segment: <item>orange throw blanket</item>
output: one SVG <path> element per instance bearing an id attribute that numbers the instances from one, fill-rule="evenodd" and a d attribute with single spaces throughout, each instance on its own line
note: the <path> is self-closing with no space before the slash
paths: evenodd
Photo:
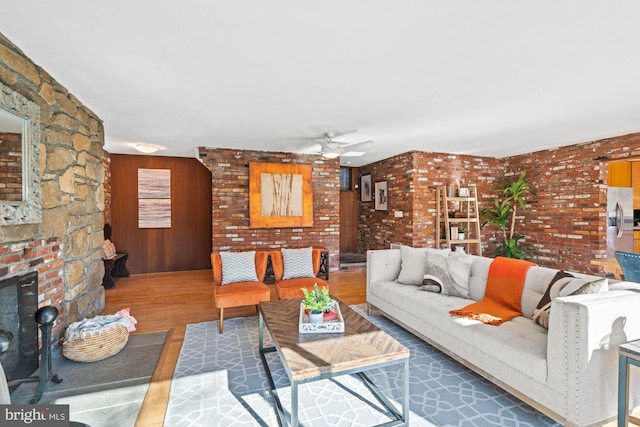
<path id="1" fill-rule="evenodd" d="M 521 309 L 521 299 L 524 283 L 528 269 L 536 264 L 524 260 L 501 257 L 496 257 L 490 265 L 485 293 L 483 300 L 466 306 L 461 309 L 449 311 L 453 315 L 478 320 L 486 324 L 498 325 L 522 314 Z"/>

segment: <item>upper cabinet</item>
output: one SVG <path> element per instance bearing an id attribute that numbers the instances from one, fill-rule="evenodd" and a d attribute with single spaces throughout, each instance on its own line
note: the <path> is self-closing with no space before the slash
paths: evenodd
<path id="1" fill-rule="evenodd" d="M 615 187 L 632 187 L 632 162 L 628 161 L 619 161 L 617 162 L 610 162 L 608 165 L 608 186 Z"/>
<path id="2" fill-rule="evenodd" d="M 640 209 L 640 161 L 633 161 L 632 164 L 632 185 L 633 189 L 634 209 Z"/>

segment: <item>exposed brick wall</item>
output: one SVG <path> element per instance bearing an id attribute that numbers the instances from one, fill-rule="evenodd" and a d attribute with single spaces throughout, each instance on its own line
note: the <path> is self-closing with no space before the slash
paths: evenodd
<path id="1" fill-rule="evenodd" d="M 58 308 L 62 307 L 64 291 L 63 280 L 63 246 L 61 238 L 52 238 L 45 240 L 35 240 L 28 242 L 22 242 L 9 245 L 0 245 L 0 278 L 19 276 L 38 270 L 38 306 L 54 305 Z M 56 322 L 53 329 L 52 335 L 56 337 L 61 335 L 63 330 L 63 322 Z M 55 346 L 59 340 L 53 340 Z"/>
<path id="2" fill-rule="evenodd" d="M 414 192 L 414 153 L 410 152 L 359 168 L 361 175 L 371 174 L 373 200 L 375 197 L 376 182 L 387 181 L 388 195 L 388 211 L 375 211 L 375 200 L 359 204 L 359 211 L 358 250 L 362 253 L 369 249 L 388 248 L 390 243 L 399 243 L 412 245 L 417 236 L 414 230 L 414 214 L 413 210 Z M 395 211 L 403 211 L 403 218 L 394 217 Z"/>
<path id="3" fill-rule="evenodd" d="M 526 171 L 529 182 L 537 192 L 537 197 L 530 199 L 525 212 L 519 211 L 516 232 L 527 236 L 522 245 L 528 249 L 531 258 L 540 265 L 602 275 L 601 269 L 590 264 L 591 259 L 606 256 L 606 222 L 607 166 L 609 161 L 640 157 L 640 133 L 627 135 L 525 154 L 502 159 L 438 153 L 416 152 L 407 153 L 361 167 L 360 174 L 372 173 L 372 182 L 387 180 L 389 184 L 389 212 L 374 212 L 373 203 L 359 203 L 359 251 L 388 247 L 391 242 L 423 247 L 435 247 L 435 193 L 431 187 L 462 179 L 467 184 L 477 184 L 480 209 L 489 207 L 496 194 L 495 188 L 502 179 L 515 179 L 522 171 Z M 494 226 L 482 228 L 483 254 L 490 257 L 500 239 Z M 395 210 L 403 210 L 404 218 L 394 218 Z"/>
<path id="4" fill-rule="evenodd" d="M 22 141 L 21 134 L 17 133 L 6 133 L 0 133 L 0 200 L 11 201 L 22 201 Z"/>
<path id="5" fill-rule="evenodd" d="M 515 173 L 526 170 L 531 183 L 539 195 L 532 201 L 517 227 L 527 236 L 525 244 L 530 250 L 534 260 L 542 265 L 598 274 L 600 269 L 590 264 L 591 259 L 606 256 L 607 165 L 609 161 L 640 157 L 640 133 L 627 135 L 516 156 L 506 159 L 509 171 Z"/>
<path id="6" fill-rule="evenodd" d="M 478 189 L 480 210 L 490 203 L 490 196 L 497 181 L 504 173 L 502 162 L 495 158 L 414 151 L 361 167 L 360 174 L 372 174 L 372 182 L 387 180 L 389 191 L 389 212 L 374 211 L 374 202 L 359 204 L 359 251 L 364 252 L 370 249 L 388 248 L 390 243 L 397 243 L 420 247 L 435 247 L 436 201 L 436 187 L 458 181 L 477 185 Z M 394 216 L 394 211 L 403 211 L 403 218 L 398 218 Z M 483 252 L 488 244 L 483 242 Z M 487 236 L 493 235 L 488 231 Z"/>
<path id="7" fill-rule="evenodd" d="M 339 189 L 339 160 L 327 159 L 317 155 L 258 151 L 200 148 L 200 155 L 203 162 L 212 173 L 212 250 L 241 250 L 255 248 L 300 247 L 313 245 L 327 247 L 330 255 L 330 269 L 335 270 L 339 265 L 340 198 Z M 313 227 L 279 228 L 249 228 L 249 162 L 308 164 L 312 165 L 314 223 Z"/>

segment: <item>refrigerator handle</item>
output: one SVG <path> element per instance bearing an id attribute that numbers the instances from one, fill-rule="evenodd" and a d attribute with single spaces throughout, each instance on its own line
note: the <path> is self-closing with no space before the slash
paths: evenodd
<path id="1" fill-rule="evenodd" d="M 616 204 L 616 216 L 617 238 L 621 238 L 624 232 L 624 223 L 623 225 L 624 217 L 624 211 L 622 206 L 619 200 Z"/>

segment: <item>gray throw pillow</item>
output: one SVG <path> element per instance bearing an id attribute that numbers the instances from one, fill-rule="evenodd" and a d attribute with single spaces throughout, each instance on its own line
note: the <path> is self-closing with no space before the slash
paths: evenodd
<path id="1" fill-rule="evenodd" d="M 221 284 L 223 285 L 240 282 L 257 282 L 258 280 L 256 273 L 255 258 L 255 251 L 248 251 L 244 252 L 220 252 L 222 272 L 222 279 Z"/>
<path id="2" fill-rule="evenodd" d="M 427 252 L 426 270 L 425 273 L 434 276 L 442 285 L 442 294 L 447 295 L 468 298 L 469 296 L 468 282 L 471 265 L 473 261 L 472 257 L 468 255 L 458 255 L 450 254 L 446 256 L 439 254 Z"/>
<path id="3" fill-rule="evenodd" d="M 315 277 L 314 270 L 313 271 L 312 247 L 296 249 L 287 249 L 283 248 L 282 250 L 284 268 L 283 275 L 283 280 L 295 278 Z"/>
<path id="4" fill-rule="evenodd" d="M 473 257 L 467 255 L 463 255 L 452 253 L 447 258 L 447 266 L 449 274 L 452 279 L 458 293 L 467 299 L 469 296 L 469 279 Z"/>

